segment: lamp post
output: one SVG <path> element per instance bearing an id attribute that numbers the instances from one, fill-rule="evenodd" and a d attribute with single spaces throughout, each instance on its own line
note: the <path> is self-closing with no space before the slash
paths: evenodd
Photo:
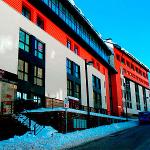
<path id="1" fill-rule="evenodd" d="M 87 59 L 85 59 L 85 68 L 86 82 L 86 87 L 87 101 L 87 128 L 91 127 L 89 125 L 90 114 L 89 101 L 89 94 L 88 81 L 88 74 L 87 67 L 88 65 L 92 65 L 93 63 L 93 61 L 87 61 Z"/>

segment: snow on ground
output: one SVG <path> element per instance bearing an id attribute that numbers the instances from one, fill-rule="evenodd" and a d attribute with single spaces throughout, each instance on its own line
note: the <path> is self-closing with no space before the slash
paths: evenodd
<path id="1" fill-rule="evenodd" d="M 18 137 L 20 136 L 17 136 L 8 140 L 2 141 L 0 143 L 0 150 L 34 150 L 54 150 L 68 148 L 79 145 L 86 142 L 97 139 L 122 130 L 133 127 L 138 125 L 138 123 L 134 121 L 129 121 L 131 122 L 117 123 L 109 125 L 102 126 L 95 128 L 88 129 L 80 131 L 77 131 L 65 134 L 57 133 L 56 134 L 57 131 L 50 127 L 46 127 L 39 135 L 35 136 L 32 135 L 27 133 L 25 135 Z"/>

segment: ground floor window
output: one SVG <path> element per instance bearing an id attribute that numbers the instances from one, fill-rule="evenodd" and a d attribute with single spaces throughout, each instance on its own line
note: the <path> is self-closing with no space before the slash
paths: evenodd
<path id="1" fill-rule="evenodd" d="M 74 81 L 72 81 L 68 79 L 67 82 L 67 96 L 70 96 L 80 99 L 81 95 L 81 88 L 80 84 L 79 84 Z"/>

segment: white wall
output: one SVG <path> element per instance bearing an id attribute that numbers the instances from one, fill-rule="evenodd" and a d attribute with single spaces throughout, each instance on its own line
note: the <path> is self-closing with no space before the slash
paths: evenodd
<path id="1" fill-rule="evenodd" d="M 17 20 L 17 17 L 14 21 L 14 19 L 16 16 L 16 14 L 13 10 L 8 8 L 4 2 L 0 1 L 0 69 L 2 69 L 9 72 L 16 74 L 17 74 L 17 70 L 18 56 L 18 43 L 19 39 L 18 35 L 19 31 L 19 27 L 20 19 Z M 7 10 L 9 9 L 9 11 Z"/>

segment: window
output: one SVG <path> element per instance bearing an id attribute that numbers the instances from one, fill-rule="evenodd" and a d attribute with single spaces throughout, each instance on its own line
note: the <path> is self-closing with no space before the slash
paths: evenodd
<path id="1" fill-rule="evenodd" d="M 139 84 L 135 83 L 135 90 L 136 104 L 137 110 L 141 110 L 140 102 L 139 89 L 138 85 Z"/>
<path id="2" fill-rule="evenodd" d="M 80 67 L 76 64 L 74 62 L 74 75 L 76 78 L 80 78 Z"/>
<path id="3" fill-rule="evenodd" d="M 18 62 L 18 79 L 26 81 L 28 81 L 28 63 L 24 61 L 19 59 Z"/>
<path id="4" fill-rule="evenodd" d="M 74 95 L 76 98 L 80 99 L 80 92 L 81 94 L 80 89 L 80 85 L 79 84 L 75 84 L 75 88 Z"/>
<path id="5" fill-rule="evenodd" d="M 71 80 L 67 80 L 67 95 L 69 96 L 73 96 L 73 82 Z"/>
<path id="6" fill-rule="evenodd" d="M 130 67 L 131 66 L 130 62 L 127 61 L 127 66 Z"/>
<path id="7" fill-rule="evenodd" d="M 67 69 L 67 73 L 77 78 L 80 78 L 80 66 L 75 63 L 72 61 L 68 59 L 67 58 L 66 65 Z"/>
<path id="8" fill-rule="evenodd" d="M 136 72 L 139 73 L 139 70 L 136 66 Z"/>
<path id="9" fill-rule="evenodd" d="M 118 61 L 120 61 L 120 57 L 117 53 L 116 57 Z"/>
<path id="10" fill-rule="evenodd" d="M 103 108 L 102 107 L 101 91 L 101 84 L 100 79 L 93 75 L 92 76 L 93 91 L 93 96 L 94 104 L 94 108 L 99 109 Z"/>
<path id="11" fill-rule="evenodd" d="M 81 88 L 80 73 L 80 66 L 75 63 L 72 61 L 68 59 L 66 60 L 67 76 L 67 94 L 68 96 L 72 96 L 77 98 L 80 99 L 81 95 Z"/>
<path id="12" fill-rule="evenodd" d="M 29 34 L 28 34 L 22 30 L 20 30 L 19 35 L 19 48 L 27 52 L 29 52 L 29 36 L 30 38 Z"/>
<path id="13" fill-rule="evenodd" d="M 43 86 L 43 69 L 36 66 L 34 68 L 34 84 L 35 84 L 39 86 Z"/>
<path id="14" fill-rule="evenodd" d="M 143 88 L 143 97 L 144 107 L 144 111 L 147 111 L 147 99 L 146 94 L 146 90 L 143 86 L 142 90 Z"/>
<path id="15" fill-rule="evenodd" d="M 31 19 L 31 13 L 29 9 L 27 7 L 23 6 L 22 9 L 22 15 L 29 19 L 30 21 Z"/>
<path id="16" fill-rule="evenodd" d="M 37 26 L 38 26 L 42 29 L 44 29 L 44 22 L 38 15 L 37 20 Z"/>
<path id="17" fill-rule="evenodd" d="M 71 41 L 69 40 L 67 40 L 67 48 L 71 49 Z"/>
<path id="18" fill-rule="evenodd" d="M 100 79 L 93 75 L 92 74 L 92 78 L 93 86 L 94 88 L 101 89 Z"/>
<path id="19" fill-rule="evenodd" d="M 68 74 L 72 74 L 73 72 L 72 60 L 71 62 L 68 58 L 67 60 L 66 63 L 67 61 L 66 67 L 67 65 L 67 72 Z"/>
<path id="20" fill-rule="evenodd" d="M 129 79 L 125 78 L 125 96 L 127 108 L 131 108 L 132 110 L 132 106 L 131 95 L 130 83 Z"/>
<path id="21" fill-rule="evenodd" d="M 78 47 L 76 46 L 74 46 L 74 53 L 78 55 Z"/>
<path id="22" fill-rule="evenodd" d="M 121 58 L 121 63 L 124 64 L 125 64 L 125 60 L 122 56 Z"/>
<path id="23" fill-rule="evenodd" d="M 134 70 L 134 66 L 135 65 L 131 64 L 131 69 Z"/>
<path id="24" fill-rule="evenodd" d="M 44 59 L 44 55 L 43 57 L 44 51 L 44 44 L 38 40 L 36 38 L 35 41 L 35 56 L 36 56 L 41 59 Z"/>
<path id="25" fill-rule="evenodd" d="M 27 100 L 27 93 L 17 92 L 17 99 L 22 99 Z"/>
<path id="26" fill-rule="evenodd" d="M 38 103 L 39 105 L 41 102 L 41 98 L 38 96 L 34 96 L 33 98 L 34 102 Z"/>

